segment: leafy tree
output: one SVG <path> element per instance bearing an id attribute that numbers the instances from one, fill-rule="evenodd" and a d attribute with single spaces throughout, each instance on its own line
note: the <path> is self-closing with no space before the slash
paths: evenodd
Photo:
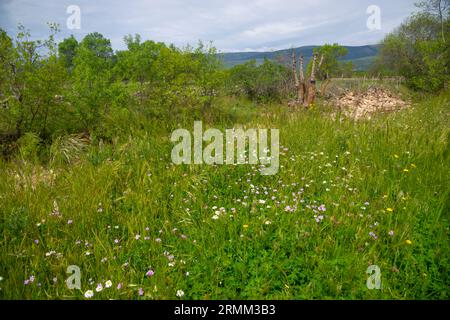
<path id="1" fill-rule="evenodd" d="M 106 60 L 111 60 L 113 56 L 113 51 L 111 45 L 110 40 L 103 37 L 103 35 L 97 32 L 88 34 L 84 37 L 79 46 L 90 51 L 94 55 L 99 58 Z"/>
<path id="2" fill-rule="evenodd" d="M 322 46 L 317 49 L 314 49 L 314 53 L 319 56 L 318 62 L 320 65 L 316 72 L 316 78 L 320 80 L 324 80 L 328 79 L 333 76 L 336 76 L 342 73 L 343 69 L 338 60 L 343 57 L 348 53 L 348 49 L 336 43 L 332 44 L 326 44 Z M 308 74 L 310 74 L 312 66 L 312 59 L 308 65 Z"/>
<path id="3" fill-rule="evenodd" d="M 60 59 L 62 59 L 66 67 L 71 70 L 73 67 L 73 62 L 76 52 L 77 49 L 79 45 L 78 42 L 72 34 L 70 37 L 65 39 L 61 42 L 58 45 L 58 51 Z"/>
<path id="4" fill-rule="evenodd" d="M 222 87 L 225 79 L 225 73 L 223 72 L 222 63 L 218 55 L 216 48 L 212 47 L 212 43 L 206 46 L 201 42 L 199 42 L 198 46 L 193 53 L 192 56 L 195 67 L 195 79 L 196 85 L 200 88 L 203 107 L 211 107 L 213 99 L 217 94 L 220 87 Z"/>
<path id="5" fill-rule="evenodd" d="M 421 1 L 415 4 L 417 7 L 422 9 L 422 11 L 430 14 L 436 16 L 439 20 L 441 36 L 443 42 L 446 42 L 446 30 L 445 32 L 446 21 L 448 21 L 450 6 L 450 0 L 428 0 L 426 1 Z"/>
<path id="6" fill-rule="evenodd" d="M 273 101 L 279 101 L 286 97 L 292 91 L 289 87 L 291 85 L 291 71 L 285 66 L 266 59 L 261 65 L 257 66 L 256 61 L 253 60 L 241 65 L 237 65 L 230 70 L 230 78 L 229 83 L 230 91 L 235 94 L 244 94 L 250 99 L 264 102 Z"/>
<path id="7" fill-rule="evenodd" d="M 372 69 L 372 73 L 379 73 L 387 75 L 399 75 L 405 77 L 407 85 L 416 90 L 423 90 L 433 92 L 443 89 L 448 81 L 448 61 L 450 61 L 448 42 L 442 39 L 441 34 L 440 19 L 436 16 L 426 11 L 413 14 L 393 32 L 382 41 L 380 53 Z"/>
<path id="8" fill-rule="evenodd" d="M 113 62 L 113 51 L 111 47 L 110 41 L 98 33 L 93 33 L 87 35 L 81 42 L 77 48 L 75 56 L 73 60 L 72 91 L 70 97 L 71 104 L 74 108 L 74 112 L 82 130 L 89 131 L 95 130 L 101 122 L 103 116 L 108 106 L 108 101 L 110 97 L 110 92 L 109 88 L 111 81 Z"/>
<path id="9" fill-rule="evenodd" d="M 164 43 L 156 43 L 152 41 L 141 42 L 139 34 L 134 36 L 129 35 L 123 38 L 127 46 L 127 50 L 117 52 L 117 61 L 114 72 L 117 78 L 126 81 L 138 81 L 141 85 L 145 82 L 150 81 L 154 75 L 154 71 L 153 69 L 155 61 L 160 53 L 162 49 L 166 47 Z"/>
<path id="10" fill-rule="evenodd" d="M 52 33 L 46 41 L 30 41 L 30 32 L 20 25 L 15 41 L 8 37 L 4 31 L 0 32 L 1 47 L 0 52 L 0 68 L 2 72 L 2 80 L 0 84 L 0 96 L 4 105 L 1 110 L 2 116 L 1 126 L 2 130 L 8 132 L 14 131 L 14 136 L 18 138 L 26 132 L 34 133 L 44 140 L 49 139 L 52 133 L 63 128 L 57 120 L 61 114 L 61 101 L 57 98 L 61 93 L 66 74 L 64 69 L 57 59 L 54 35 L 58 30 L 56 25 L 50 25 Z"/>

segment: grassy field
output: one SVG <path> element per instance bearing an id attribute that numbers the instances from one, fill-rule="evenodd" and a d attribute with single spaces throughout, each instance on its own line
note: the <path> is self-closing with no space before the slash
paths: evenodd
<path id="1" fill-rule="evenodd" d="M 118 135 L 111 143 L 94 140 L 89 145 L 78 139 L 63 138 L 53 144 L 46 161 L 38 160 L 34 150 L 25 143 L 16 159 L 0 162 L 0 226 L 2 231 L 0 255 L 0 299 L 86 299 L 85 292 L 92 289 L 93 299 L 448 299 L 449 254 L 449 94 L 426 99 L 399 113 L 382 115 L 369 121 L 333 120 L 322 106 L 309 110 L 292 111 L 280 105 L 257 106 L 239 99 L 219 100 L 205 118 L 191 116 L 165 122 L 153 120 L 136 124 L 131 135 Z M 169 139 L 172 130 L 179 126 L 192 130 L 194 119 L 204 121 L 204 126 L 226 129 L 238 124 L 248 127 L 276 128 L 280 129 L 280 172 L 273 176 L 261 176 L 256 167 L 248 165 L 232 166 L 172 165 L 170 154 L 173 145 Z M 369 290 L 366 285 L 369 265 L 378 265 L 381 271 L 382 290 Z M 81 290 L 69 289 L 64 281 L 71 275 L 65 272 L 69 265 L 79 266 L 81 273 Z"/>

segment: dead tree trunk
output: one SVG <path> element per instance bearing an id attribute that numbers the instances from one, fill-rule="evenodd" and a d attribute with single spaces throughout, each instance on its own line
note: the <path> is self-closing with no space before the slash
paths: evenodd
<path id="1" fill-rule="evenodd" d="M 299 72 L 300 74 L 300 84 L 298 89 L 299 97 L 299 102 L 303 104 L 305 100 L 306 87 L 305 82 L 303 67 L 304 62 L 303 55 L 301 55 L 299 60 L 300 68 Z"/>
<path id="2" fill-rule="evenodd" d="M 292 66 L 294 78 L 295 86 L 297 90 L 297 101 L 300 101 L 300 97 L 299 93 L 301 91 L 299 90 L 300 86 L 299 79 L 297 75 L 297 63 L 295 49 L 293 49 L 292 54 Z"/>
<path id="3" fill-rule="evenodd" d="M 314 104 L 316 95 L 316 81 L 315 76 L 317 59 L 317 55 L 315 54 L 313 58 L 313 61 L 311 71 L 310 79 L 308 88 L 307 97 L 305 103 L 305 107 L 308 107 Z"/>
<path id="4" fill-rule="evenodd" d="M 300 56 L 299 61 L 299 76 L 297 73 L 297 61 L 296 57 L 295 48 L 292 53 L 292 66 L 293 72 L 296 91 L 297 96 L 296 103 L 301 104 L 303 104 L 305 100 L 306 89 L 304 76 L 303 65 L 303 56 Z"/>

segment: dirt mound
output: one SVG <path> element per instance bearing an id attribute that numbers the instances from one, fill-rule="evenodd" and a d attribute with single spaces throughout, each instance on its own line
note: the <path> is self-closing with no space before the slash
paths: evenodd
<path id="1" fill-rule="evenodd" d="M 386 112 L 394 112 L 410 106 L 405 101 L 400 98 L 395 96 L 388 90 L 380 88 L 370 88 L 364 92 L 347 92 L 335 99 L 331 103 L 338 108 L 346 116 L 355 119 L 370 119 L 374 114 Z"/>

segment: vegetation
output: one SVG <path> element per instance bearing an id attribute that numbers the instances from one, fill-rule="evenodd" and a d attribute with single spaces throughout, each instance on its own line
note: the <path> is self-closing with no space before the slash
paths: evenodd
<path id="1" fill-rule="evenodd" d="M 264 102 L 275 101 L 282 102 L 292 91 L 292 76 L 290 70 L 286 67 L 269 60 L 265 59 L 263 64 L 257 66 L 255 60 L 236 66 L 229 71 L 230 75 L 229 79 L 230 93 L 244 96 L 254 101 Z"/>
<path id="2" fill-rule="evenodd" d="M 405 78 L 409 87 L 415 90 L 431 92 L 436 92 L 448 87 L 450 54 L 448 36 L 450 29 L 449 10 L 448 0 L 439 1 L 426 1 L 418 4 L 419 7 L 425 9 L 413 15 L 392 33 L 387 36 L 382 43 L 379 58 L 373 69 L 374 73 L 386 75 L 399 75 Z"/>
<path id="3" fill-rule="evenodd" d="M 414 16 L 384 40 L 376 71 L 406 77 L 409 88 L 398 88 L 411 98 L 411 107 L 394 113 L 376 115 L 370 120 L 352 121 L 318 99 L 309 109 L 288 107 L 286 102 L 298 96 L 291 68 L 268 60 L 259 66 L 254 61 L 225 70 L 215 49 L 209 44 L 183 48 L 141 39 L 139 35 L 125 36 L 126 50 L 114 52 L 108 39 L 95 32 L 78 41 L 73 36 L 57 44 L 53 37 L 58 28 L 52 24 L 49 40 L 31 42 L 29 33 L 22 25 L 15 39 L 0 30 L 0 230 L 0 299 L 346 299 L 448 299 L 449 249 L 449 111 L 447 34 L 442 23 L 449 21 L 426 12 Z M 276 176 L 262 176 L 255 165 L 174 165 L 171 160 L 170 134 L 177 128 L 191 129 L 195 120 L 202 120 L 204 128 L 279 128 L 281 141 L 280 170 Z M 317 79 L 324 83 L 342 68 L 337 61 L 346 51 L 337 45 L 327 45 L 317 50 Z M 382 290 L 367 289 L 367 268 L 373 264 L 381 268 Z M 73 291 L 65 284 L 71 264 L 81 267 L 81 288 Z"/>

